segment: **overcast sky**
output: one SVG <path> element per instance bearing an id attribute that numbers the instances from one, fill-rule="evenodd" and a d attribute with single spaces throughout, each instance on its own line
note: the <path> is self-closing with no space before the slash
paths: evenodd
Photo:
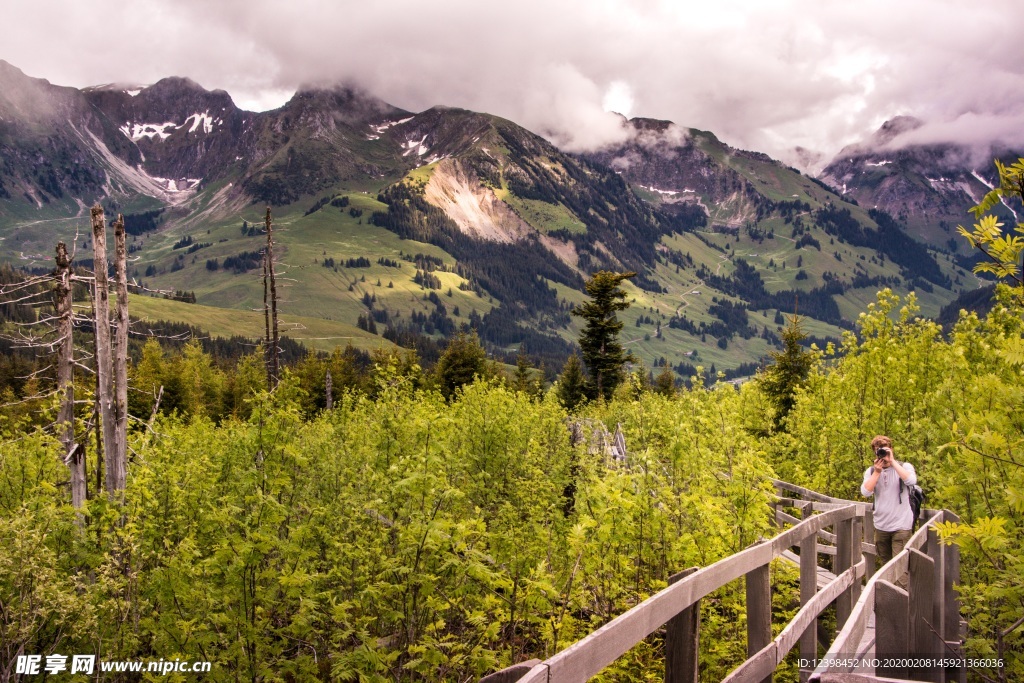
<path id="1" fill-rule="evenodd" d="M 1018 0 L 775 0 L 676 2 L 648 0 L 521 0 L 517 3 L 474 0 L 383 0 L 352 2 L 325 0 L 134 0 L 130 2 L 63 0 L 0 0 L 5 30 L 0 56 L 30 75 L 77 87 L 110 82 L 150 83 L 169 75 L 188 76 L 207 88 L 226 89 L 244 109 L 267 109 L 282 105 L 301 83 L 352 82 L 395 105 L 415 112 L 441 103 L 505 116 L 572 150 L 614 141 L 621 128 L 605 110 L 663 119 L 711 131 L 732 145 L 762 151 L 796 164 L 795 145 L 832 156 L 843 145 L 864 138 L 894 114 L 913 114 L 930 123 L 913 134 L 918 142 L 954 138 L 980 144 L 995 140 L 1024 147 L 1024 9 Z"/>

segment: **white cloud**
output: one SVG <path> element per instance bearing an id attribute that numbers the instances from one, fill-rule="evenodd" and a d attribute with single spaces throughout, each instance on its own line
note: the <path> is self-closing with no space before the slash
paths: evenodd
<path id="1" fill-rule="evenodd" d="M 622 114 L 624 117 L 629 118 L 634 106 L 634 98 L 629 84 L 623 81 L 613 81 L 608 87 L 605 92 L 602 104 L 604 111 Z"/>
<path id="2" fill-rule="evenodd" d="M 238 102 L 254 107 L 275 106 L 302 82 L 353 81 L 399 107 L 417 111 L 439 103 L 503 115 L 572 148 L 601 144 L 623 135 L 616 119 L 604 111 L 610 101 L 632 102 L 633 115 L 673 120 L 681 125 L 711 130 L 731 144 L 784 156 L 796 145 L 830 154 L 871 132 L 881 121 L 902 111 L 936 123 L 935 134 L 969 132 L 978 139 L 1022 129 L 1024 105 L 1024 17 L 1016 1 L 920 0 L 825 3 L 815 0 L 760 0 L 707 3 L 660 0 L 568 0 L 558 3 L 524 0 L 513 5 L 451 0 L 384 0 L 374 3 L 339 3 L 328 0 L 295 0 L 287 5 L 273 0 L 140 0 L 129 7 L 109 1 L 44 0 L 7 9 L 8 23 L 19 30 L 7 32 L 0 56 L 32 75 L 77 87 L 104 82 L 152 82 L 166 75 L 189 76 L 207 88 L 226 88 Z"/>

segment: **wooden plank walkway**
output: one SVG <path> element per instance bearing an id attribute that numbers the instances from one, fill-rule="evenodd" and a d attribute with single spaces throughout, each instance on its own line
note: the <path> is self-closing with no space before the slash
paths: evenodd
<path id="1" fill-rule="evenodd" d="M 901 553 L 874 573 L 875 545 L 865 542 L 873 530 L 873 515 L 869 505 L 828 497 L 785 482 L 773 481 L 778 489 L 801 498 L 779 497 L 774 516 L 779 525 L 793 525 L 774 536 L 707 567 L 690 569 L 673 576 L 669 586 L 546 660 L 524 662 L 487 676 L 481 683 L 583 683 L 660 627 L 666 626 L 666 682 L 671 683 L 697 683 L 700 600 L 730 581 L 745 580 L 747 600 L 747 658 L 722 683 L 763 683 L 791 651 L 798 648 L 802 660 L 820 662 L 817 670 L 801 670 L 801 680 L 819 683 L 897 683 L 888 670 L 875 671 L 873 659 L 934 651 L 960 652 L 963 629 L 954 584 L 960 580 L 958 547 L 940 545 L 933 524 L 959 519 L 948 511 L 925 510 L 921 526 Z M 771 627 L 771 591 L 768 565 L 775 557 L 801 567 L 801 609 L 774 639 Z M 823 610 L 834 603 L 838 631 L 823 659 L 818 656 L 817 621 Z M 965 671 L 920 672 L 932 680 L 965 683 Z M 820 555 L 831 556 L 832 571 L 817 565 Z M 778 505 L 799 508 L 801 519 L 781 511 Z M 909 579 L 909 592 L 898 587 L 904 576 Z M 939 632 L 929 629 L 929 623 L 939 623 Z"/>
<path id="2" fill-rule="evenodd" d="M 853 654 L 860 659 L 862 663 L 853 670 L 853 673 L 864 675 L 874 676 L 875 669 L 871 662 L 875 654 L 875 613 L 872 611 L 868 618 L 863 635 Z"/>
<path id="3" fill-rule="evenodd" d="M 829 584 L 836 579 L 836 575 L 830 571 L 821 567 L 817 567 L 817 577 L 816 581 L 818 590 L 825 588 Z M 794 565 L 799 567 L 800 563 L 800 557 L 790 549 L 781 553 L 781 558 Z"/>

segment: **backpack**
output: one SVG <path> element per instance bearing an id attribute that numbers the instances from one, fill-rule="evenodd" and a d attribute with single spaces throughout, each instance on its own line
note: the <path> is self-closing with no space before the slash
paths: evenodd
<path id="1" fill-rule="evenodd" d="M 920 511 L 923 503 L 926 498 L 922 488 L 916 484 L 909 487 L 909 499 L 913 514 L 912 532 L 915 529 L 920 518 Z M 900 480 L 899 487 L 899 501 L 902 502 L 902 494 L 906 486 L 902 480 Z"/>

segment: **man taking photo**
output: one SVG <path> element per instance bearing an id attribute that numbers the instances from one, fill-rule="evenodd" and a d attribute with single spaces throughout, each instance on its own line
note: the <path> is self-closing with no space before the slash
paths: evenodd
<path id="1" fill-rule="evenodd" d="M 910 538 L 915 519 L 911 504 L 910 488 L 917 483 L 916 473 L 912 465 L 900 462 L 894 458 L 891 438 L 880 435 L 872 439 L 871 446 L 875 458 L 873 464 L 865 471 L 861 491 L 864 497 L 874 497 L 874 538 L 879 566 L 884 565 L 903 549 Z"/>

